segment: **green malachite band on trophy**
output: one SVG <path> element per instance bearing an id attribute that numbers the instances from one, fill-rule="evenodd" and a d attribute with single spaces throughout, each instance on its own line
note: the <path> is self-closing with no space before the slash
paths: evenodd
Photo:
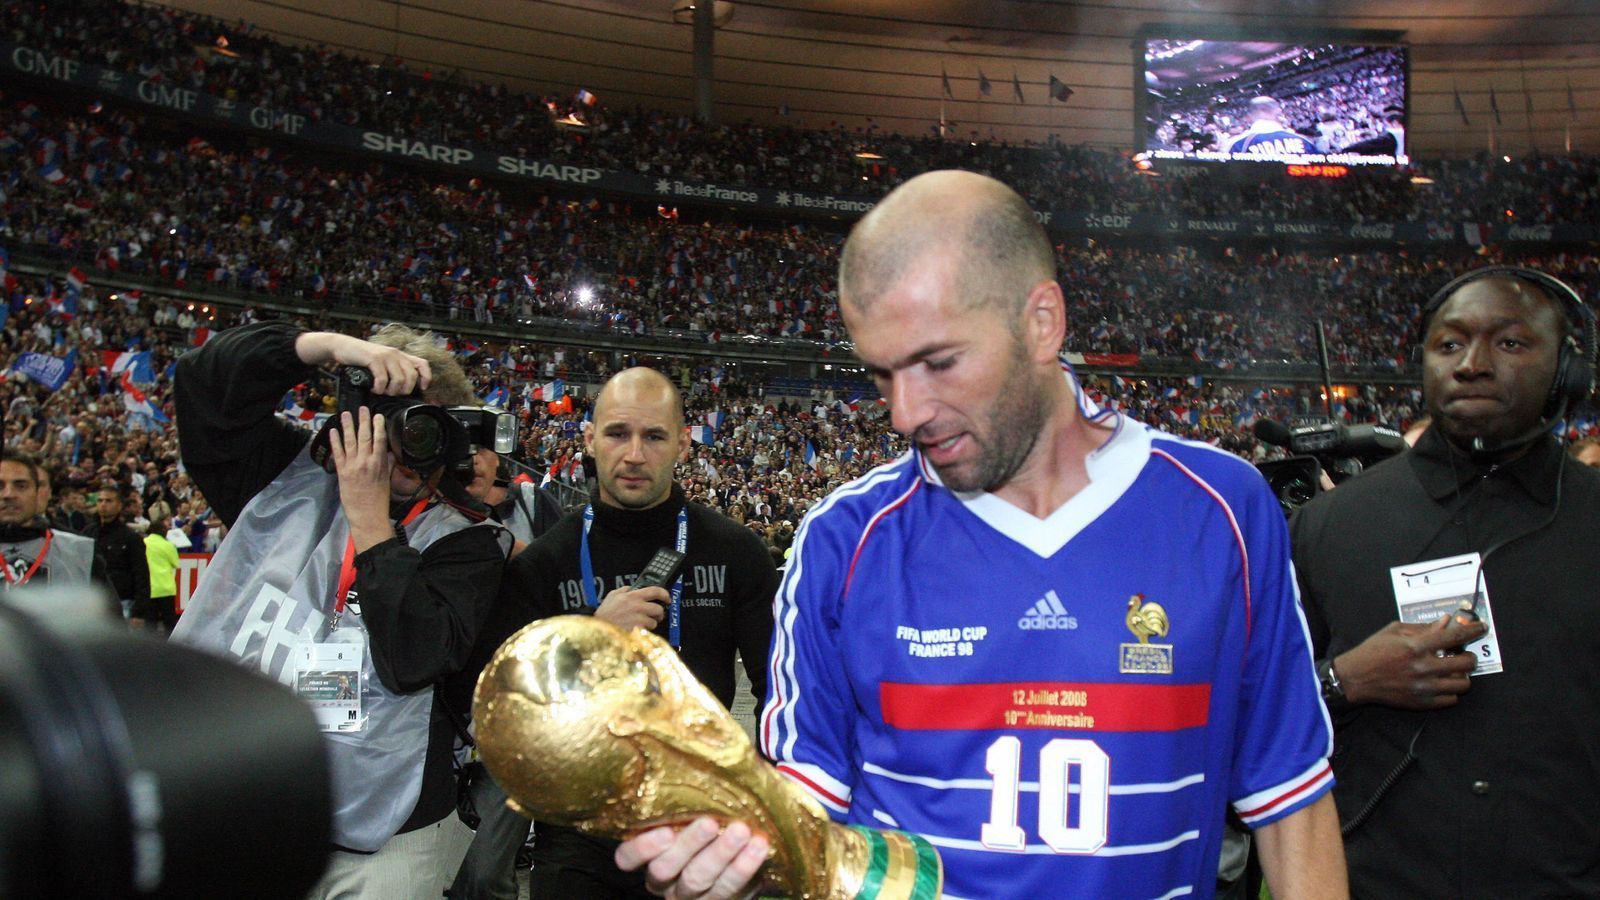
<path id="1" fill-rule="evenodd" d="M 917 862 L 915 881 L 911 896 L 912 900 L 935 900 L 939 897 L 941 884 L 941 861 L 935 848 L 919 835 L 907 834 L 916 850 Z"/>
<path id="2" fill-rule="evenodd" d="M 889 854 L 886 841 L 877 830 L 857 826 L 850 826 L 868 839 L 870 850 L 869 864 L 860 889 L 853 900 L 877 900 L 888 865 Z"/>

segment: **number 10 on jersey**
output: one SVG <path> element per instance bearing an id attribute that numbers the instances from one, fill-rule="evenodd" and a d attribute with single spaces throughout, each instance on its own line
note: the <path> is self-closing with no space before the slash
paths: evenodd
<path id="1" fill-rule="evenodd" d="M 1060 738 L 1047 742 L 1039 753 L 1039 781 L 1026 787 L 1039 793 L 1038 835 L 1045 845 L 1058 854 L 1093 854 L 1106 844 L 1109 791 L 1109 757 L 1093 740 Z M 1027 836 L 1018 823 L 1019 796 L 1024 787 L 1021 781 L 1021 740 L 1014 736 L 1001 736 L 987 748 L 984 766 L 993 779 L 989 820 L 981 826 L 981 844 L 988 849 L 1025 853 Z M 1076 811 L 1077 824 L 1071 824 L 1073 807 Z M 1077 783 L 1071 783 L 1076 770 Z"/>

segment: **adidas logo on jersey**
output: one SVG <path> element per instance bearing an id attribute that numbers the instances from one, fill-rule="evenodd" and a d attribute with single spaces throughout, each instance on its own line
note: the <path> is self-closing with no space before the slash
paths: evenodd
<path id="1" fill-rule="evenodd" d="M 1051 590 L 1031 607 L 1018 621 L 1018 628 L 1025 630 L 1069 630 L 1078 628 L 1078 620 L 1068 613 L 1055 591 Z"/>

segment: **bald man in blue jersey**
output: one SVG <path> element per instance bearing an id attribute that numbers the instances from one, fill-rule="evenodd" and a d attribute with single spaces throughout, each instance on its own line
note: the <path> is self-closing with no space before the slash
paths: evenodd
<path id="1" fill-rule="evenodd" d="M 1297 599 L 1281 508 L 1253 467 L 1208 445 L 1177 439 L 1094 405 L 1059 358 L 1068 319 L 1049 241 L 1022 198 L 996 181 L 966 172 L 935 172 L 899 187 L 855 227 L 841 257 L 841 306 L 858 354 L 890 403 L 895 428 L 911 439 L 914 451 L 838 490 L 807 515 L 777 598 L 767 701 L 761 720 L 761 751 L 840 822 L 915 832 L 940 849 L 947 898 L 1211 896 L 1227 809 L 1256 830 L 1267 881 L 1277 899 L 1345 897 L 1344 859 L 1329 789 L 1331 736 Z M 680 829 L 654 828 L 618 848 L 619 866 L 646 868 L 651 886 L 666 897 L 720 900 L 758 891 L 767 842 L 744 824 L 704 819 Z"/>

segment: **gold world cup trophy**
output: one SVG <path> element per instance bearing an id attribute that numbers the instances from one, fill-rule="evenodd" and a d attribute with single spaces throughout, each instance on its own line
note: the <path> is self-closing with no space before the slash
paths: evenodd
<path id="1" fill-rule="evenodd" d="M 501 646 L 479 678 L 474 703 L 478 745 L 484 763 L 520 813 L 540 821 L 569 826 L 590 834 L 622 840 L 658 826 L 682 826 L 705 814 L 726 823 L 741 819 L 769 837 L 769 856 L 760 873 L 763 893 L 830 900 L 930 900 L 939 896 L 943 872 L 937 852 L 924 839 L 907 833 L 833 824 L 818 803 L 757 756 L 745 731 L 684 665 L 668 643 L 642 629 L 625 630 L 589 616 L 559 616 L 528 625 Z"/>

